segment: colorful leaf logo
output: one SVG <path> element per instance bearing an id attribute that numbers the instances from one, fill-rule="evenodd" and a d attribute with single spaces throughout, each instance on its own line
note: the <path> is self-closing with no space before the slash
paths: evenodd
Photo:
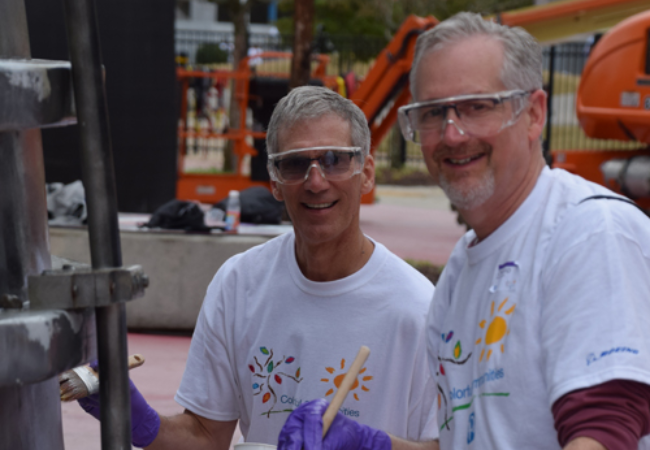
<path id="1" fill-rule="evenodd" d="M 249 365 L 248 368 L 249 366 L 250 371 L 254 373 L 255 371 L 255 369 L 253 365 Z"/>
<path id="2" fill-rule="evenodd" d="M 440 370 L 440 372 L 443 376 L 446 375 L 444 368 L 441 363 L 439 368 Z"/>
<path id="3" fill-rule="evenodd" d="M 302 369 L 298 368 L 295 375 L 296 378 L 300 378 L 300 374 L 301 370 Z"/>
<path id="4" fill-rule="evenodd" d="M 269 398 L 270 400 L 271 394 L 268 392 L 264 394 L 262 402 L 264 403 L 268 402 Z"/>
<path id="5" fill-rule="evenodd" d="M 274 377 L 275 381 L 279 384 L 282 384 L 282 380 L 280 376 L 276 374 Z"/>
<path id="6" fill-rule="evenodd" d="M 292 363 L 295 359 L 294 357 L 290 357 L 286 359 L 286 363 L 288 364 Z"/>
<path id="7" fill-rule="evenodd" d="M 450 331 L 447 335 L 445 339 L 445 342 L 449 342 L 452 338 L 454 333 L 452 332 L 454 331 Z"/>
<path id="8" fill-rule="evenodd" d="M 260 350 L 264 355 L 269 355 L 269 352 L 267 348 L 265 347 L 261 347 Z"/>
<path id="9" fill-rule="evenodd" d="M 461 343 L 459 339 L 454 348 L 454 357 L 455 359 L 459 359 L 462 353 Z"/>
<path id="10" fill-rule="evenodd" d="M 259 388 L 259 384 L 258 383 L 254 383 L 252 387 L 254 388 L 252 389 L 257 389 Z"/>
<path id="11" fill-rule="evenodd" d="M 272 361 L 268 363 L 267 369 L 268 373 L 271 373 L 273 370 L 274 364 L 273 366 L 273 361 Z"/>

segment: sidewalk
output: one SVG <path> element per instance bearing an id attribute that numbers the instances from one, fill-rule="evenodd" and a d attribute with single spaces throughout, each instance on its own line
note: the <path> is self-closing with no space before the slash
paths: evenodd
<path id="1" fill-rule="evenodd" d="M 445 264 L 456 243 L 465 232 L 465 228 L 456 222 L 456 213 L 451 210 L 449 202 L 439 187 L 418 187 L 378 186 L 376 190 L 376 203 L 372 205 L 361 205 L 361 228 L 366 234 L 382 243 L 390 250 L 401 257 L 432 262 L 437 265 Z"/>
<path id="2" fill-rule="evenodd" d="M 361 227 L 365 233 L 383 244 L 400 257 L 427 261 L 441 265 L 446 262 L 456 242 L 464 232 L 464 228 L 456 223 L 455 214 L 450 210 L 448 201 L 440 189 L 431 187 L 410 187 L 378 186 L 376 191 L 377 203 L 373 205 L 363 205 L 361 209 Z M 151 406 L 163 415 L 181 414 L 182 408 L 172 400 L 182 378 L 191 337 L 129 333 L 128 338 L 128 354 L 141 353 L 146 359 L 145 365 L 131 372 L 131 377 Z M 98 423 L 74 402 L 62 404 L 63 431 L 66 450 L 101 450 L 100 428 Z M 240 436 L 238 431 L 232 441 L 237 442 Z"/>

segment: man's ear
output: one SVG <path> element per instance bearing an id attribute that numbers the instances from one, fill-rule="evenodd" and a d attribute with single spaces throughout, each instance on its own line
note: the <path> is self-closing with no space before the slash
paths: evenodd
<path id="1" fill-rule="evenodd" d="M 275 199 L 279 201 L 284 201 L 281 190 L 280 190 L 279 186 L 275 181 L 271 180 L 270 183 L 272 193 Z"/>
<path id="2" fill-rule="evenodd" d="M 361 179 L 362 183 L 361 192 L 364 195 L 372 191 L 375 183 L 375 168 L 374 159 L 372 155 L 368 155 L 365 157 L 364 164 L 361 174 Z"/>
<path id="3" fill-rule="evenodd" d="M 529 105 L 527 110 L 528 124 L 528 138 L 530 142 L 538 141 L 543 131 L 547 115 L 547 96 L 544 90 L 538 89 L 531 94 L 529 100 Z"/>

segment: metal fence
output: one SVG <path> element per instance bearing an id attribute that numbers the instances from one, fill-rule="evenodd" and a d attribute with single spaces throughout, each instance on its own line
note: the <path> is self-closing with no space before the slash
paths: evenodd
<path id="1" fill-rule="evenodd" d="M 371 66 L 374 59 L 387 44 L 386 39 L 370 37 L 333 36 L 322 34 L 315 36 L 313 47 L 315 52 L 328 55 L 331 59 L 328 68 L 328 75 L 341 75 L 352 71 L 359 77 L 365 76 Z M 177 55 L 184 55 L 190 64 L 195 64 L 197 52 L 205 45 L 217 45 L 223 50 L 230 52 L 233 47 L 233 33 L 176 29 L 175 34 L 175 50 Z M 293 45 L 293 35 L 250 34 L 248 39 L 249 45 L 249 55 L 261 51 L 280 51 L 291 52 Z M 279 72 L 288 71 L 288 66 L 281 63 L 267 63 L 265 67 L 268 71 Z"/>
<path id="2" fill-rule="evenodd" d="M 545 130 L 545 147 L 550 146 L 550 150 L 626 150 L 640 148 L 639 144 L 613 140 L 593 139 L 587 137 L 580 127 L 576 114 L 576 96 L 582 72 L 588 58 L 591 47 L 591 42 L 584 43 L 569 43 L 555 46 L 544 49 L 544 81 L 546 90 L 549 94 L 552 106 L 549 108 L 547 126 L 550 124 L 550 129 Z M 550 144 L 548 140 L 550 130 Z"/>
<path id="3" fill-rule="evenodd" d="M 610 140 L 592 139 L 587 137 L 580 127 L 576 115 L 576 96 L 581 74 L 588 57 L 591 45 L 588 41 L 578 43 L 567 43 L 545 48 L 543 52 L 544 84 L 550 98 L 547 128 L 544 133 L 544 149 L 549 150 L 590 150 L 619 149 L 623 150 L 639 148 L 639 144 Z M 358 79 L 362 79 L 368 72 L 376 56 L 387 45 L 384 39 L 319 35 L 314 42 L 314 50 L 329 55 L 328 75 L 343 75 L 352 71 Z M 375 151 L 377 165 L 398 165 L 400 158 L 404 166 L 424 169 L 421 153 L 418 146 L 400 142 L 398 127 L 394 127 Z M 212 33 L 196 31 L 176 30 L 176 53 L 185 53 L 192 64 L 195 60 L 195 55 L 202 45 L 217 44 L 226 50 L 232 47 L 232 33 Z M 291 52 L 293 36 L 251 34 L 248 39 L 252 50 L 265 51 L 269 50 Z M 276 72 L 288 72 L 290 62 L 286 61 L 266 62 L 261 70 Z M 396 158 L 395 152 L 400 153 Z"/>

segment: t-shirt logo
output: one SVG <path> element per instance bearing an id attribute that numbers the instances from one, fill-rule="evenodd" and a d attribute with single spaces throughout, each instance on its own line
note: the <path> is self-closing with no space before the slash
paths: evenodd
<path id="1" fill-rule="evenodd" d="M 321 381 L 327 383 L 331 383 L 335 386 L 326 391 L 325 398 L 334 393 L 335 389 L 339 388 L 347 372 L 346 370 L 345 372 L 346 360 L 341 358 L 340 367 L 340 371 L 332 367 L 326 367 L 325 369 L 329 374 L 333 375 L 333 378 L 322 378 Z M 360 370 L 359 375 L 352 385 L 350 389 L 355 400 L 359 401 L 358 391 L 354 392 L 359 386 L 362 391 L 367 392 L 370 390 L 364 383 L 372 380 L 374 378 L 368 375 L 362 376 L 368 368 L 364 367 Z M 359 382 L 359 377 L 361 377 L 362 383 Z M 335 372 L 339 372 L 338 376 Z"/>
<path id="2" fill-rule="evenodd" d="M 515 310 L 516 304 L 508 305 L 509 298 L 507 297 L 500 302 L 495 312 L 495 302 L 491 301 L 490 314 L 490 322 L 485 333 L 484 337 L 479 337 L 474 344 L 478 346 L 485 343 L 480 353 L 479 362 L 483 361 L 484 357 L 488 362 L 494 350 L 489 346 L 497 345 L 501 352 L 504 353 L 504 347 L 503 338 L 509 334 L 508 321 L 509 317 Z M 486 329 L 487 320 L 483 319 L 478 325 L 482 330 Z"/>
<path id="3" fill-rule="evenodd" d="M 291 412 L 293 409 L 274 410 L 278 400 L 276 392 L 272 386 L 278 387 L 286 380 L 299 383 L 303 380 L 300 367 L 295 364 L 295 358 L 292 356 L 279 358 L 274 360 L 274 356 L 273 349 L 268 349 L 265 347 L 260 347 L 260 360 L 257 355 L 253 357 L 254 362 L 248 365 L 249 369 L 252 373 L 253 381 L 252 387 L 254 396 L 262 395 L 262 404 L 268 404 L 269 409 L 264 413 L 270 418 L 271 413 L 282 412 Z"/>

